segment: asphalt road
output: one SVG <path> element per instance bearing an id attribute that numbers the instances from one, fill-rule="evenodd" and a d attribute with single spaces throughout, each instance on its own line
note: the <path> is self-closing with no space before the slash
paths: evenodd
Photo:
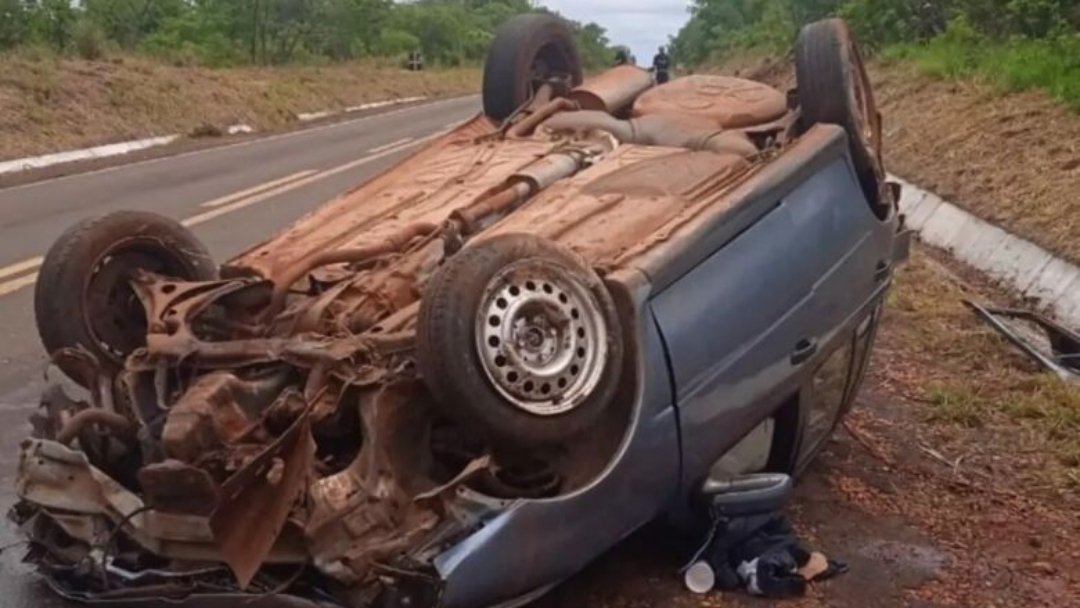
<path id="1" fill-rule="evenodd" d="M 28 429 L 26 422 L 44 386 L 47 360 L 38 340 L 32 312 L 33 283 L 42 257 L 55 238 L 74 222 L 106 212 L 127 209 L 153 211 L 183 221 L 205 242 L 216 259 L 223 260 L 277 231 L 339 193 L 373 177 L 434 134 L 464 120 L 478 110 L 478 99 L 470 97 L 415 106 L 273 137 L 0 190 L 0 516 L 13 504 L 13 479 L 18 446 Z M 0 552 L 0 608 L 57 608 L 67 605 L 49 595 L 20 562 L 22 551 L 16 548 Z M 4 519 L 0 526 L 0 548 L 18 540 L 13 527 Z"/>

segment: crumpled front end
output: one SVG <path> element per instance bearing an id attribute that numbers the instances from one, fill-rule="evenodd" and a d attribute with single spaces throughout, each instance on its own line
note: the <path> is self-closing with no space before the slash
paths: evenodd
<path id="1" fill-rule="evenodd" d="M 209 599 L 226 594 L 296 596 L 290 601 L 349 606 L 371 605 L 393 596 L 395 606 L 406 593 L 423 593 L 427 600 L 414 605 L 434 605 L 440 584 L 429 562 L 439 545 L 460 536 L 474 519 L 457 491 L 467 479 L 479 484 L 494 471 L 489 458 L 462 451 L 453 462 L 465 464 L 439 481 L 431 474 L 428 438 L 432 433 L 414 382 L 404 380 L 364 392 L 345 391 L 364 436 L 377 439 L 363 442 L 348 461 L 326 449 L 328 418 L 297 393 L 283 392 L 260 419 L 247 423 L 238 401 L 223 400 L 214 411 L 186 412 L 176 407 L 165 418 L 162 435 L 168 437 L 182 421 L 188 435 L 178 451 L 163 440 L 164 459 L 131 467 L 147 451 L 138 442 L 156 443 L 150 427 L 119 429 L 85 419 L 91 411 L 54 390 L 49 394 L 34 435 L 22 444 L 17 486 L 20 501 L 10 513 L 31 541 L 29 556 L 60 594 L 76 600 Z M 225 432 L 234 432 L 228 443 L 213 444 Z M 215 404 L 212 396 L 201 403 Z"/>

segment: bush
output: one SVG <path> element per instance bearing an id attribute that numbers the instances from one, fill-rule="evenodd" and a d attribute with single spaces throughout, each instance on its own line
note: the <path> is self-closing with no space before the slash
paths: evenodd
<path id="1" fill-rule="evenodd" d="M 1042 87 L 1055 97 L 1080 111 L 1080 35 L 1073 34 L 1049 39 L 1031 40 L 1017 39 L 987 55 L 981 68 L 998 88 L 1008 93 Z"/>
<path id="2" fill-rule="evenodd" d="M 54 63 L 58 58 L 57 51 L 49 45 L 42 42 L 37 41 L 18 46 L 12 53 L 18 57 L 33 63 L 40 63 L 45 62 Z"/>
<path id="3" fill-rule="evenodd" d="M 405 31 L 391 29 L 380 32 L 378 39 L 373 45 L 373 51 L 378 55 L 392 57 L 402 55 L 420 48 L 421 44 L 419 39 L 415 36 Z"/>
<path id="4" fill-rule="evenodd" d="M 105 57 L 108 45 L 108 41 L 102 28 L 94 21 L 85 18 L 79 20 L 75 25 L 72 32 L 72 40 L 75 53 L 80 57 L 87 60 L 99 60 Z"/>
<path id="5" fill-rule="evenodd" d="M 1067 34 L 1047 39 L 1033 39 L 1016 37 L 1004 42 L 996 42 L 977 34 L 959 22 L 943 35 L 923 44 L 893 45 L 882 53 L 889 60 L 902 59 L 912 61 L 922 73 L 937 79 L 960 78 L 976 78 L 989 84 L 1001 92 L 1010 93 L 1040 88 L 1075 109 L 1080 110 L 1080 34 Z"/>
<path id="6" fill-rule="evenodd" d="M 902 58 L 913 61 L 924 74 L 936 79 L 960 78 L 971 75 L 977 68 L 992 45 L 972 28 L 965 17 L 961 16 L 950 21 L 944 33 L 926 42 L 891 46 L 882 52 L 886 59 Z"/>

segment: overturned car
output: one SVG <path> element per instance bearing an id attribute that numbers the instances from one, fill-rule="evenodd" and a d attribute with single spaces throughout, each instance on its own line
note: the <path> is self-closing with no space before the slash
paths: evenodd
<path id="1" fill-rule="evenodd" d="M 58 593 L 72 600 L 137 605 L 165 599 L 180 605 L 211 606 L 240 597 L 292 606 L 480 607 L 525 601 L 571 575 L 636 528 L 665 514 L 678 522 L 717 476 L 767 471 L 797 475 L 854 402 L 895 266 L 904 256 L 908 237 L 896 212 L 897 188 L 883 179 L 880 121 L 855 43 L 842 22 L 832 19 L 804 27 L 796 45 L 797 90 L 783 93 L 760 83 L 718 76 L 689 76 L 657 87 L 648 71 L 622 65 L 584 82 L 572 36 L 563 23 L 548 15 L 524 15 L 499 28 L 485 66 L 482 112 L 387 171 L 219 267 L 193 235 L 171 220 L 144 213 L 118 212 L 72 226 L 49 250 L 34 300 L 41 339 L 56 365 L 84 391 L 49 388 L 22 449 L 13 516 L 30 538 L 29 558 Z M 738 451 L 741 465 L 717 467 Z"/>

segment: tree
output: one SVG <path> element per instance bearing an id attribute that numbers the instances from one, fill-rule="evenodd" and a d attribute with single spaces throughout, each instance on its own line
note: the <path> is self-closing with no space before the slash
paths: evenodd
<path id="1" fill-rule="evenodd" d="M 26 9 L 29 13 L 29 22 L 32 36 L 48 43 L 58 50 L 63 51 L 69 48 L 75 23 L 78 15 L 75 8 L 69 0 L 33 0 L 26 4 Z"/>
<path id="2" fill-rule="evenodd" d="M 1005 42 L 1011 37 L 1054 39 L 1066 32 L 1075 33 L 1080 26 L 1080 10 L 1074 0 L 694 0 L 689 21 L 671 42 L 682 59 L 695 63 L 708 61 L 732 51 L 756 47 L 779 50 L 792 43 L 800 25 L 831 15 L 839 15 L 846 19 L 866 50 L 872 52 L 884 45 L 900 42 L 921 42 L 945 33 L 947 23 L 962 24 L 975 36 Z"/>
<path id="3" fill-rule="evenodd" d="M 335 59 L 347 59 L 372 54 L 379 44 L 381 35 L 388 23 L 393 4 L 391 0 L 330 0 L 322 5 L 318 21 L 321 25 L 313 42 L 323 54 Z"/>
<path id="4" fill-rule="evenodd" d="M 392 57 L 420 50 L 430 63 L 448 65 L 482 62 L 497 26 L 515 14 L 547 10 L 532 6 L 530 0 L 414 0 L 406 3 L 393 0 L 0 0 L 0 50 L 35 40 L 45 42 L 61 52 L 75 51 L 86 58 L 100 57 L 106 47 L 117 46 L 129 52 L 144 52 L 175 62 L 221 66 L 239 63 L 280 64 L 307 58 L 341 60 L 370 55 Z M 606 65 L 614 55 L 604 29 L 597 24 L 569 22 L 578 39 L 586 65 Z M 73 34 L 78 33 L 78 48 L 73 48 Z"/>
<path id="5" fill-rule="evenodd" d="M 607 37 L 605 29 L 597 24 L 592 22 L 585 24 L 572 24 L 575 32 L 578 47 L 584 64 L 589 67 L 606 67 L 614 60 L 614 51 Z"/>
<path id="6" fill-rule="evenodd" d="M 159 29 L 165 21 L 181 14 L 188 6 L 184 0 L 84 0 L 85 15 L 99 25 L 108 38 L 126 49 L 134 48 L 148 36 Z"/>
<path id="7" fill-rule="evenodd" d="M 7 49 L 26 42 L 29 38 L 29 15 L 23 0 L 0 0 L 0 49 Z"/>

